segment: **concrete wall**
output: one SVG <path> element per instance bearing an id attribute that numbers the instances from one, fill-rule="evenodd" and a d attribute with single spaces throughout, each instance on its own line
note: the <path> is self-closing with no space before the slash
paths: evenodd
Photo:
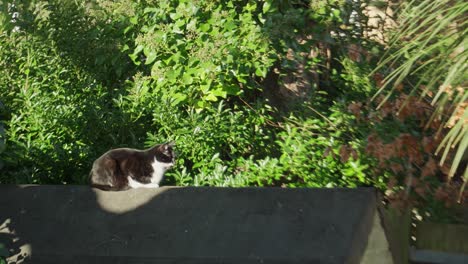
<path id="1" fill-rule="evenodd" d="M 376 212 L 375 190 L 369 188 L 353 189 L 292 189 L 270 188 L 188 188 L 164 187 L 157 189 L 143 189 L 120 192 L 105 192 L 84 186 L 22 186 L 2 185 L 0 189 L 0 243 L 4 243 L 12 251 L 10 261 L 21 263 L 324 263 L 360 263 L 362 259 L 388 257 L 388 245 L 380 245 L 378 250 L 366 248 L 370 232 L 376 224 L 380 226 Z M 368 256 L 363 258 L 364 251 Z"/>

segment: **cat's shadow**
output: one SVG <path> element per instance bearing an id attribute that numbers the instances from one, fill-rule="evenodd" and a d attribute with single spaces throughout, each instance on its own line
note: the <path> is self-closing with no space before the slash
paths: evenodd
<path id="1" fill-rule="evenodd" d="M 107 192 L 85 186 L 62 186 L 56 185 L 26 186 L 0 185 L 0 240 L 10 251 L 9 263 L 102 263 L 102 257 L 114 257 L 117 263 L 128 263 L 125 257 L 131 256 L 134 263 L 139 263 L 146 258 L 163 258 L 167 256 L 200 256 L 209 255 L 211 251 L 200 243 L 200 239 L 214 245 L 214 251 L 222 255 L 229 254 L 229 239 L 225 240 L 221 235 L 236 236 L 225 232 L 227 225 L 241 221 L 229 208 L 235 201 L 229 202 L 229 197 L 220 200 L 214 199 L 216 190 L 207 188 L 189 188 L 163 187 L 155 189 L 136 189 L 119 192 Z M 220 221 L 220 217 L 229 219 Z M 244 204 L 250 203 L 245 199 Z"/>
<path id="2" fill-rule="evenodd" d="M 165 188 L 132 190 L 120 192 L 107 192 L 85 186 L 33 185 L 22 186 L 8 185 L 0 185 L 0 242 L 9 252 L 8 263 L 61 263 L 60 257 L 75 256 L 111 255 L 122 251 L 122 245 L 128 245 L 130 241 L 151 235 L 150 230 L 144 230 L 144 226 L 153 226 L 150 220 L 163 213 L 156 200 L 160 200 L 166 203 L 170 197 L 163 198 L 164 193 L 172 193 L 171 189 Z M 56 255 L 64 255 L 57 258 Z"/>

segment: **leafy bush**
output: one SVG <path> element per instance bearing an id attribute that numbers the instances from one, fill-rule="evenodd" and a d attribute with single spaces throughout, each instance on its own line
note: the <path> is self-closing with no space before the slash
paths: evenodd
<path id="1" fill-rule="evenodd" d="M 114 71 L 106 72 L 101 63 L 94 65 L 89 61 L 95 54 L 87 54 L 87 49 L 81 45 L 88 40 L 95 43 L 94 35 L 88 31 L 83 37 L 81 30 L 89 30 L 89 25 L 84 23 L 79 27 L 71 27 L 68 20 L 53 20 L 69 14 L 73 18 L 83 22 L 84 18 L 79 19 L 80 12 L 84 12 L 84 7 L 67 4 L 62 6 L 60 2 L 39 2 L 28 5 L 11 5 L 19 13 L 18 22 L 9 28 L 5 27 L 0 36 L 1 49 L 0 54 L 0 94 L 5 105 L 6 151 L 1 154 L 5 165 L 0 181 L 14 183 L 78 183 L 83 182 L 93 158 L 113 145 L 127 144 L 132 145 L 141 140 L 136 134 L 135 129 L 128 119 L 113 103 L 114 95 L 125 92 L 121 89 L 103 86 L 116 82 L 100 82 L 104 78 L 116 76 Z M 84 38 L 78 43 L 73 44 L 73 36 Z M 69 26 L 65 29 L 59 23 Z"/>
<path id="2" fill-rule="evenodd" d="M 81 72 L 59 56 L 56 50 L 32 37 L 20 36 L 15 39 L 24 45 L 17 45 L 2 37 L 3 47 L 1 56 L 10 59 L 2 62 L 2 75 L 0 82 L 2 86 L 1 95 L 4 100 L 8 112 L 7 135 L 7 151 L 3 153 L 6 164 L 6 168 L 12 175 L 2 175 L 14 181 L 37 183 L 66 182 L 75 182 L 80 180 L 70 178 L 76 170 L 81 171 L 87 166 L 83 159 L 89 152 L 88 144 L 94 141 L 89 129 L 99 120 L 96 115 L 98 104 L 105 101 L 103 88 L 89 80 L 75 78 Z M 9 65 L 17 65 L 16 69 Z M 21 167 L 20 171 L 14 167 Z"/>
<path id="3" fill-rule="evenodd" d="M 464 172 L 465 184 L 468 180 L 468 167 L 466 163 L 466 150 L 468 146 L 468 127 L 466 121 L 468 117 L 468 110 L 467 106 L 468 92 L 466 88 L 467 53 L 464 48 L 466 41 L 466 30 L 463 26 L 467 9 L 466 3 L 460 0 L 454 1 L 445 0 L 435 3 L 428 1 L 413 1 L 402 5 L 400 19 L 405 26 L 393 32 L 390 47 L 377 68 L 383 68 L 390 64 L 394 69 L 390 73 L 386 74 L 380 92 L 391 86 L 391 91 L 381 103 L 381 106 L 392 95 L 392 91 L 399 90 L 403 86 L 411 86 L 411 94 L 417 94 L 420 98 L 431 102 L 435 107 L 431 109 L 431 117 L 426 119 L 427 126 L 440 125 L 439 129 L 448 128 L 436 152 L 442 154 L 439 159 L 442 166 L 446 160 L 450 160 L 451 166 L 448 176 L 453 178 L 459 165 Z M 425 18 L 420 20 L 420 16 Z M 456 153 L 452 150 L 456 148 Z M 465 164 L 461 161 L 465 159 Z"/>
<path id="4" fill-rule="evenodd" d="M 225 106 L 224 102 L 220 102 L 217 108 L 211 109 L 198 113 L 194 110 L 182 112 L 176 109 L 163 107 L 164 111 L 155 111 L 153 119 L 153 133 L 149 133 L 147 145 L 168 140 L 174 140 L 177 144 L 178 157 L 177 168 L 167 173 L 168 177 L 172 177 L 177 185 L 224 185 L 224 178 L 218 175 L 222 172 L 225 178 L 232 172 L 234 161 L 240 158 L 250 156 L 263 157 L 271 153 L 272 146 L 268 146 L 273 133 L 268 128 L 266 124 L 267 118 L 247 107 L 235 107 L 230 109 Z M 219 177 L 210 177 L 217 174 Z"/>
<path id="5" fill-rule="evenodd" d="M 440 130 L 440 121 L 429 123 L 436 109 L 429 102 L 422 100 L 411 94 L 411 89 L 402 85 L 390 97 L 378 96 L 373 100 L 369 98 L 372 92 L 377 90 L 368 88 L 382 85 L 384 77 L 382 73 L 372 73 L 371 69 L 351 60 L 345 60 L 343 64 L 344 68 L 341 79 L 352 84 L 354 91 L 352 97 L 346 96 L 344 104 L 348 104 L 347 110 L 355 116 L 347 125 L 355 127 L 359 133 L 354 135 L 360 138 L 360 148 L 369 158 L 365 160 L 369 166 L 367 173 L 372 175 L 379 182 L 373 182 L 374 186 L 378 186 L 386 194 L 385 199 L 390 206 L 400 209 L 411 207 L 417 208 L 422 218 L 442 222 L 455 222 L 460 221 L 460 209 L 468 196 L 468 192 L 461 193 L 457 198 L 456 190 L 460 188 L 462 180 L 463 170 L 458 171 L 454 180 L 450 181 L 450 166 L 438 164 L 436 150 L 447 130 Z M 359 94 L 363 95 L 366 100 L 359 100 Z M 453 153 L 448 159 L 454 159 Z"/>
<path id="6" fill-rule="evenodd" d="M 379 92 L 375 97 L 383 117 L 381 124 L 389 123 L 385 120 L 392 116 L 397 129 L 393 129 L 396 135 L 390 141 L 394 148 L 387 148 L 385 143 L 387 159 L 392 158 L 387 164 L 393 171 L 390 197 L 399 204 L 419 207 L 422 215 L 426 218 L 449 221 L 454 221 L 453 209 L 466 205 L 468 193 L 464 188 L 468 179 L 467 153 L 468 137 L 467 123 L 468 111 L 466 105 L 468 94 L 466 87 L 466 53 L 462 47 L 466 41 L 466 29 L 461 26 L 464 22 L 467 7 L 464 1 L 442 1 L 435 3 L 431 1 L 412 1 L 401 3 L 397 18 L 401 25 L 391 31 L 391 38 L 385 54 L 372 74 L 378 79 Z M 381 144 L 382 137 L 373 135 L 374 143 Z M 390 92 L 384 97 L 380 93 L 389 88 Z M 379 160 L 379 167 L 385 167 L 380 165 L 382 158 L 380 153 L 376 153 Z"/>
<path id="7" fill-rule="evenodd" d="M 229 96 L 240 95 L 245 88 L 256 88 L 254 80 L 255 76 L 265 76 L 273 62 L 271 58 L 273 54 L 268 41 L 255 21 L 253 12 L 258 8 L 255 3 L 247 3 L 244 7 L 234 6 L 233 2 L 217 1 L 206 3 L 196 3 L 192 1 L 157 1 L 149 6 L 137 6 L 136 15 L 130 18 L 132 25 L 127 29 L 136 35 L 134 42 L 128 43 L 130 48 L 133 52 L 130 56 L 136 65 L 140 65 L 147 81 L 142 89 L 164 99 L 174 107 L 181 106 L 191 106 L 200 111 L 211 106 L 210 102 L 215 102 Z"/>
<path id="8" fill-rule="evenodd" d="M 335 1 L 332 6 L 305 5 L 294 1 L 216 1 L 208 3 L 196 3 L 192 1 L 119 1 L 72 2 L 57 0 L 2 4 L 2 17 L 3 24 L 0 41 L 5 48 L 0 51 L 1 62 L 0 93 L 5 104 L 6 151 L 1 154 L 6 166 L 0 182 L 45 183 L 83 183 L 90 165 L 95 158 L 108 149 L 123 146 L 142 147 L 171 140 L 177 141 L 179 155 L 177 167 L 168 174 L 167 183 L 182 185 L 210 185 L 233 186 L 258 185 L 317 186 L 355 186 L 368 181 L 355 146 L 344 144 L 347 119 L 338 103 L 327 121 L 300 106 L 296 110 L 304 112 L 285 120 L 262 96 L 260 91 L 268 73 L 274 65 L 280 65 L 281 74 L 287 74 L 296 67 L 302 53 L 313 51 L 321 40 L 344 39 L 343 34 L 334 37 L 331 30 L 337 30 L 346 19 L 345 4 Z M 307 63 L 310 68 L 321 61 L 320 54 Z M 339 159 L 338 155 L 350 153 L 352 158 Z M 329 100 L 317 93 L 316 100 Z M 312 20 L 316 22 L 316 27 L 308 27 Z M 295 57 L 289 57 L 291 49 Z M 332 17 L 325 16 L 330 10 Z"/>

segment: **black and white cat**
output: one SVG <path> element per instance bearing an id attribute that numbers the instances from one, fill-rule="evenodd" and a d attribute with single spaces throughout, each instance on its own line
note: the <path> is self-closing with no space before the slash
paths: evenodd
<path id="1" fill-rule="evenodd" d="M 111 190 L 115 191 L 126 190 L 132 188 L 157 188 L 163 177 L 165 172 L 174 165 L 175 161 L 174 147 L 174 143 L 167 143 L 165 144 L 157 145 L 145 150 L 141 150 L 126 148 L 113 149 L 105 153 L 94 162 L 90 175 L 90 180 L 91 186 L 105 190 Z"/>

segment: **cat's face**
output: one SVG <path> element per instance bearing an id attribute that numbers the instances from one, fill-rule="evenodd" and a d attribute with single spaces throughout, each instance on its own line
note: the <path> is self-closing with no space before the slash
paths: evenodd
<path id="1" fill-rule="evenodd" d="M 159 162 L 164 163 L 164 164 L 167 169 L 172 167 L 175 163 L 175 158 L 174 146 L 174 142 L 169 142 L 171 143 L 166 143 L 159 146 L 158 148 L 158 152 L 156 156 L 156 158 Z"/>

